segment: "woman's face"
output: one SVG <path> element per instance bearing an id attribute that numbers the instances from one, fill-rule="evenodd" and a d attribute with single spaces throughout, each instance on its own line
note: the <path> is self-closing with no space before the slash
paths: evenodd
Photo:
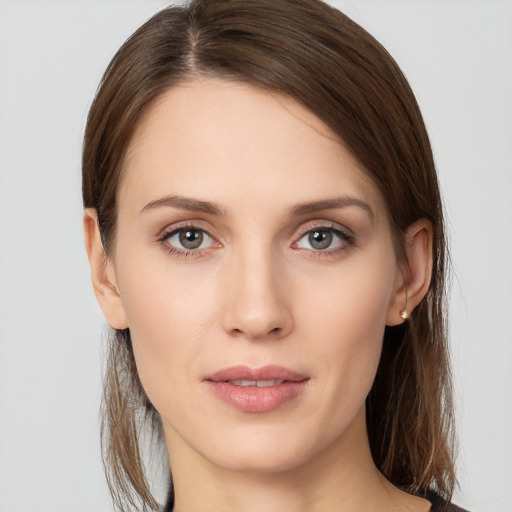
<path id="1" fill-rule="evenodd" d="M 130 145 L 118 194 L 118 226 L 112 259 L 113 277 L 131 334 L 139 376 L 148 396 L 160 414 L 171 453 L 201 457 L 218 466 L 238 470 L 272 471 L 295 467 L 349 443 L 365 440 L 364 406 L 379 360 L 384 329 L 401 283 L 384 202 L 377 189 L 348 151 L 336 140 L 321 121 L 290 98 L 219 80 L 203 79 L 171 89 L 146 113 Z"/>

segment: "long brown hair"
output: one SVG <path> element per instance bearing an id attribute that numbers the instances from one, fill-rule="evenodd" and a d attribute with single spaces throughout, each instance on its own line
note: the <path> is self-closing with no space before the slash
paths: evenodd
<path id="1" fill-rule="evenodd" d="M 367 424 L 372 454 L 377 467 L 393 484 L 413 494 L 424 495 L 431 488 L 450 499 L 455 483 L 453 455 L 452 402 L 445 319 L 445 289 L 446 253 L 442 206 L 431 147 L 418 105 L 405 77 L 387 51 L 367 32 L 342 13 L 319 0 L 192 0 L 187 6 L 165 8 L 137 30 L 120 49 L 107 68 L 88 117 L 83 150 L 83 205 L 96 208 L 103 243 L 107 256 L 112 249 L 116 228 L 117 188 L 125 154 L 139 120 L 150 104 L 168 88 L 198 76 L 213 76 L 287 94 L 299 102 L 327 124 L 353 154 L 379 188 L 387 204 L 397 256 L 406 269 L 403 235 L 406 228 L 421 217 L 431 221 L 433 228 L 433 272 L 430 290 L 406 324 L 386 328 L 380 365 L 367 402 Z M 161 424 L 138 379 L 128 330 L 113 334 L 104 386 L 103 455 L 113 498 L 120 508 L 132 505 L 144 510 L 157 508 L 144 471 L 139 437 L 145 419 L 157 434 Z"/>

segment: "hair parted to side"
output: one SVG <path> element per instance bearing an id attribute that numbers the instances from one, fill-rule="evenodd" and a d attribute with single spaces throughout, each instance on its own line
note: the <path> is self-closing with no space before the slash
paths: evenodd
<path id="1" fill-rule="evenodd" d="M 433 229 L 433 273 L 429 292 L 404 325 L 386 328 L 380 365 L 367 402 L 367 423 L 371 449 L 376 466 L 393 484 L 418 496 L 433 488 L 449 499 L 455 486 L 452 397 L 445 322 L 446 252 L 442 207 L 431 146 L 415 97 L 395 61 L 373 37 L 342 13 L 319 0 L 193 0 L 185 6 L 165 8 L 148 21 L 127 40 L 107 68 L 88 116 L 83 149 L 83 206 L 96 208 L 105 251 L 108 257 L 115 243 L 118 185 L 127 149 L 141 116 L 155 99 L 172 86 L 201 77 L 218 77 L 289 95 L 324 121 L 354 155 L 379 188 L 387 204 L 397 255 L 406 270 L 403 233 L 407 227 L 420 218 L 430 219 Z M 138 378 L 128 331 L 113 333 L 104 385 L 103 455 L 112 496 L 120 510 L 132 505 L 140 510 L 157 509 L 145 475 L 138 440 L 144 418 L 157 433 L 161 426 L 158 415 L 146 396 Z"/>

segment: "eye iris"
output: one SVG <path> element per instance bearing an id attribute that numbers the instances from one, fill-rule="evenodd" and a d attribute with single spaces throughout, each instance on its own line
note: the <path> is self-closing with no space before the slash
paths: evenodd
<path id="1" fill-rule="evenodd" d="M 179 237 L 180 244 L 187 249 L 195 249 L 201 246 L 204 237 L 202 231 L 188 230 L 180 232 Z"/>
<path id="2" fill-rule="evenodd" d="M 319 250 L 328 248 L 332 242 L 333 234 L 328 231 L 314 231 L 308 234 L 309 242 L 313 248 Z"/>

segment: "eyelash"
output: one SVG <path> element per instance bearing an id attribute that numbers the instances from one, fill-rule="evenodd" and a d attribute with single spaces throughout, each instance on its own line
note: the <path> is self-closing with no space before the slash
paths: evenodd
<path id="1" fill-rule="evenodd" d="M 332 224 L 328 225 L 323 225 L 311 226 L 304 230 L 297 239 L 293 242 L 292 247 L 302 240 L 306 236 L 314 232 L 328 232 L 334 234 L 342 243 L 341 247 L 336 247 L 332 249 L 321 250 L 307 249 L 296 247 L 297 250 L 306 250 L 312 257 L 329 257 L 345 251 L 350 247 L 355 245 L 355 237 L 350 233 L 340 228 L 339 225 Z M 215 238 L 205 229 L 193 224 L 183 224 L 166 230 L 158 236 L 157 241 L 163 245 L 169 254 L 173 254 L 179 257 L 187 258 L 191 256 L 196 257 L 200 257 L 202 249 L 180 249 L 172 245 L 168 242 L 169 238 L 187 230 L 199 232 L 203 233 L 215 241 Z"/>

